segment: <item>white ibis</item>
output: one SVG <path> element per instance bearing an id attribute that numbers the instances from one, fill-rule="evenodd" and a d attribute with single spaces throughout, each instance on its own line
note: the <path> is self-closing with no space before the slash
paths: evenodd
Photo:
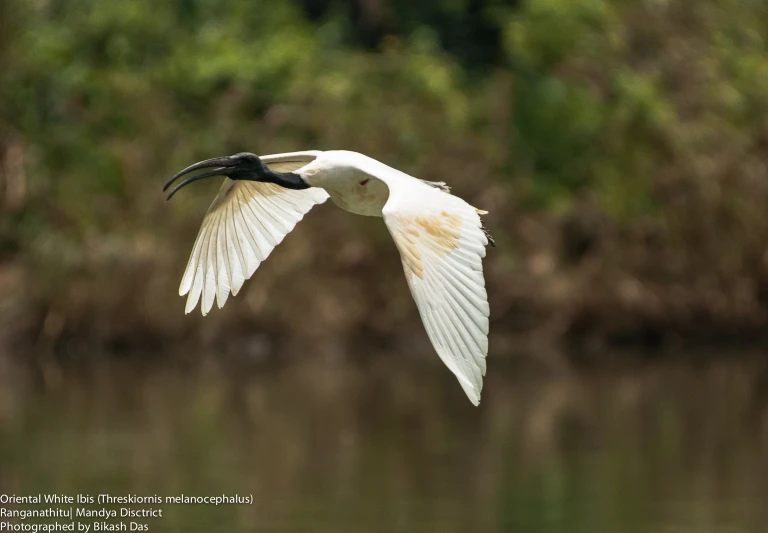
<path id="1" fill-rule="evenodd" d="M 488 347 L 489 311 L 481 260 L 486 254 L 485 246 L 494 242 L 484 228 L 479 215 L 484 213 L 451 193 L 445 183 L 420 180 L 359 153 L 348 151 L 304 151 L 258 157 L 250 152 L 210 159 L 192 165 L 178 173 L 165 186 L 164 191 L 180 177 L 197 170 L 208 169 L 183 181 L 169 193 L 168 200 L 181 188 L 194 181 L 221 175 L 226 179 L 204 218 L 179 289 L 180 295 L 188 294 L 186 308 L 188 314 L 201 301 L 202 315 L 209 313 L 215 298 L 220 309 L 231 292 L 234 296 L 270 253 L 314 205 L 324 202 L 329 196 L 339 207 L 356 214 L 382 217 L 400 253 L 405 275 L 430 340 L 441 359 L 455 375 L 472 403 L 479 405 Z"/>

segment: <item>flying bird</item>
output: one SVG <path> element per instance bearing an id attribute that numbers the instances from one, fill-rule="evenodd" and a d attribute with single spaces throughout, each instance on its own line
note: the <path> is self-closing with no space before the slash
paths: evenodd
<path id="1" fill-rule="evenodd" d="M 488 244 L 495 245 L 478 215 L 486 214 L 451 193 L 445 183 L 418 179 L 357 152 L 345 151 L 303 151 L 258 157 L 249 152 L 197 162 L 174 175 L 162 190 L 167 190 L 177 179 L 199 170 L 206 171 L 189 176 L 171 190 L 168 199 L 188 183 L 216 176 L 226 177 L 222 187 L 205 215 L 180 285 L 179 295 L 187 295 L 186 314 L 200 303 L 203 316 L 210 312 L 215 298 L 220 309 L 231 293 L 236 296 L 243 284 L 312 207 L 330 198 L 340 207 L 355 214 L 382 217 L 400 254 L 405 275 L 429 338 L 441 359 L 456 377 L 472 403 L 479 405 L 488 348 L 489 310 L 481 262 Z"/>

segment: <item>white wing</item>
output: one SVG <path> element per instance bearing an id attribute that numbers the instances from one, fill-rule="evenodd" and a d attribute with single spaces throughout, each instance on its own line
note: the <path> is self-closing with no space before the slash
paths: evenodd
<path id="1" fill-rule="evenodd" d="M 406 277 L 431 342 L 442 360 L 455 375 L 472 403 L 479 404 L 486 364 L 489 309 L 481 263 L 488 241 L 482 227 L 478 211 L 461 199 L 412 179 L 386 179 L 391 194 L 383 210 L 384 219 L 400 253 Z"/>
<path id="2" fill-rule="evenodd" d="M 293 172 L 304 166 L 318 157 L 323 151 L 312 150 L 304 151 L 260 156 L 260 159 L 265 163 L 273 170 L 279 172 Z"/>
<path id="3" fill-rule="evenodd" d="M 250 278 L 260 264 L 314 205 L 325 201 L 329 195 L 322 189 L 289 190 L 274 184 L 245 181 L 233 181 L 226 178 L 218 194 L 205 215 L 180 285 L 179 294 L 183 296 L 188 293 L 186 313 L 192 311 L 202 297 L 201 311 L 204 316 L 210 311 L 215 298 L 219 308 L 223 306 L 231 292 L 236 295 L 246 279 Z M 266 156 L 260 158 L 273 169 L 282 172 L 294 171 L 315 159 L 320 152 L 308 151 Z"/>

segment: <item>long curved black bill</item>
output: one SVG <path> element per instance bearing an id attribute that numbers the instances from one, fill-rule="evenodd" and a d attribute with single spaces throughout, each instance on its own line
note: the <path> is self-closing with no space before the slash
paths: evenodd
<path id="1" fill-rule="evenodd" d="M 175 194 L 178 191 L 185 186 L 195 181 L 203 179 L 214 176 L 224 176 L 227 169 L 227 167 L 219 167 L 219 168 L 190 177 L 180 183 L 175 187 L 171 191 L 168 196 L 166 200 L 170 200 Z"/>
<path id="2" fill-rule="evenodd" d="M 163 191 L 166 191 L 172 183 L 182 176 L 190 172 L 197 170 L 215 166 L 220 167 L 227 167 L 233 165 L 229 157 L 216 157 L 218 158 L 213 158 L 196 163 L 182 170 L 174 175 L 163 187 Z"/>

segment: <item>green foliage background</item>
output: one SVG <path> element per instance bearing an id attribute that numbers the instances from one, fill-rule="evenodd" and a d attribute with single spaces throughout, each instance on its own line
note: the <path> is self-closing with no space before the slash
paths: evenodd
<path id="1" fill-rule="evenodd" d="M 0 273 L 0 327 L 29 339 L 39 336 L 131 340 L 139 331 L 161 337 L 189 332 L 173 290 L 212 187 L 198 187 L 168 206 L 159 191 L 166 177 L 195 160 L 247 150 L 259 153 L 340 148 L 361 151 L 423 179 L 448 180 L 456 193 L 491 212 L 487 222 L 501 247 L 489 254 L 488 281 L 497 324 L 518 328 L 521 302 L 534 321 L 563 311 L 570 330 L 602 323 L 595 315 L 630 317 L 613 331 L 722 326 L 727 332 L 764 327 L 768 274 L 766 203 L 768 199 L 768 6 L 759 0 L 665 1 L 574 0 L 394 2 L 248 0 L 96 1 L 5 1 L 0 6 Z M 306 278 L 280 290 L 252 288 L 241 302 L 206 326 L 211 339 L 238 319 L 275 331 L 290 324 L 290 313 L 277 300 L 308 298 L 323 329 L 350 335 L 361 327 L 393 329 L 415 313 L 405 294 L 382 317 L 377 309 L 400 274 L 394 250 L 380 226 L 327 212 L 303 223 L 274 268 L 261 267 L 259 285 Z"/>

